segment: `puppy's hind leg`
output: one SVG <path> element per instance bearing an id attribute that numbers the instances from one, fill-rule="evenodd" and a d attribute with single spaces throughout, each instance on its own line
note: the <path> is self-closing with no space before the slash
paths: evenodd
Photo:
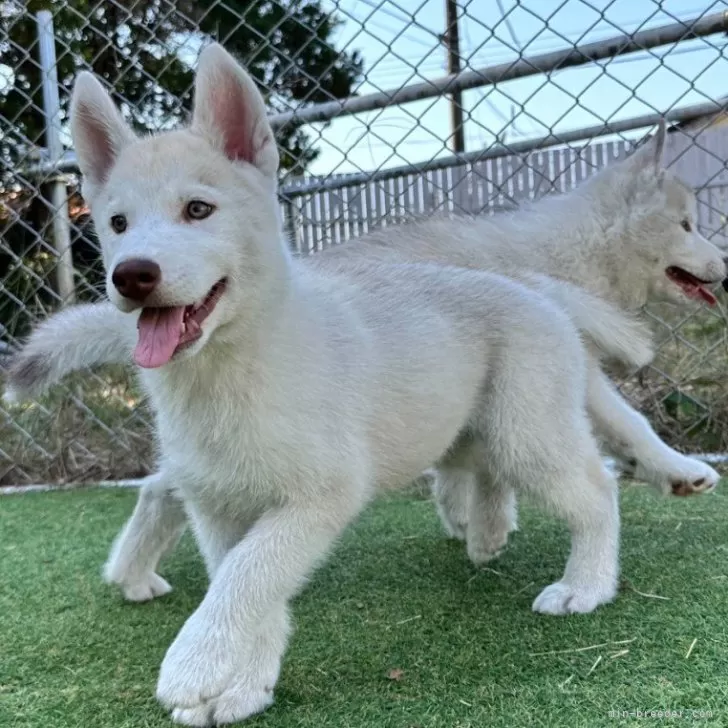
<path id="1" fill-rule="evenodd" d="M 493 482 L 486 486 L 488 476 L 481 466 L 482 459 L 471 434 L 463 434 L 433 470 L 435 474 L 432 486 L 433 495 L 441 522 L 450 537 L 468 541 L 469 552 L 472 546 L 471 560 L 475 563 L 483 563 L 497 556 L 506 544 L 509 533 L 517 529 L 516 494 L 503 482 Z M 470 522 L 475 518 L 477 522 L 471 529 Z"/>
<path id="2" fill-rule="evenodd" d="M 465 540 L 467 531 L 470 494 L 474 485 L 474 477 L 471 471 L 443 465 L 434 469 L 434 476 L 432 484 L 432 492 L 439 518 L 445 531 L 450 538 L 461 540 Z"/>
<path id="3" fill-rule="evenodd" d="M 600 605 L 612 601 L 617 594 L 619 537 L 618 489 L 616 481 L 603 464 L 600 454 L 595 445 L 585 460 L 586 468 L 577 467 L 554 478 L 543 478 L 540 484 L 540 494 L 558 513 L 566 518 L 570 527 L 572 540 L 571 551 L 561 580 L 545 588 L 533 603 L 533 610 L 542 613 L 560 615 L 572 613 L 589 613 Z"/>
<path id="4" fill-rule="evenodd" d="M 510 533 L 517 529 L 517 505 L 515 492 L 503 478 L 495 477 L 489 472 L 488 467 L 479 467 L 475 472 L 468 517 L 467 542 L 467 551 L 472 564 L 482 565 L 498 557 L 507 544 Z"/>
<path id="5" fill-rule="evenodd" d="M 171 485 L 162 471 L 149 476 L 142 487 L 134 512 L 114 541 L 103 574 L 106 582 L 120 587 L 125 598 L 130 601 L 147 601 L 168 593 L 172 588 L 156 571 L 159 561 L 175 547 L 185 528 L 186 517 L 182 501 L 173 491 Z"/>
<path id="6" fill-rule="evenodd" d="M 533 492 L 549 507 L 568 522 L 571 532 L 571 550 L 562 579 L 543 590 L 533 604 L 534 611 L 551 614 L 587 613 L 615 598 L 617 590 L 619 533 L 618 488 L 616 480 L 605 467 L 595 440 L 591 433 L 585 407 L 578 407 L 579 386 L 573 393 L 561 386 L 551 390 L 544 389 L 538 399 L 530 398 L 528 409 L 511 406 L 514 401 L 510 395 L 493 401 L 493 406 L 485 408 L 499 425 L 490 427 L 490 436 L 485 442 L 486 456 L 483 463 L 497 463 L 499 477 L 519 489 Z M 544 416 L 551 409 L 551 417 Z"/>
<path id="7" fill-rule="evenodd" d="M 471 493 L 475 485 L 472 460 L 468 444 L 464 442 L 456 444 L 453 448 L 433 469 L 432 494 L 441 523 L 449 537 L 460 540 L 465 540 L 469 513 Z"/>
<path id="8" fill-rule="evenodd" d="M 571 533 L 571 551 L 561 580 L 545 588 L 533 603 L 533 611 L 557 615 L 591 612 L 599 606 L 613 600 L 617 592 L 619 537 L 618 489 L 616 480 L 604 465 L 595 440 L 591 434 L 586 416 L 572 418 L 579 427 L 569 428 L 568 418 L 561 418 L 561 427 L 551 432 L 549 427 L 542 428 L 532 421 L 530 433 L 524 420 L 514 430 L 502 415 L 499 419 L 500 426 L 487 444 L 484 468 L 486 473 L 488 463 L 499 463 L 499 479 L 479 477 L 479 491 L 492 498 L 493 483 L 509 482 L 520 490 L 533 492 L 552 510 L 567 520 Z M 477 543 L 471 544 L 471 531 L 483 509 L 474 500 L 468 532 L 468 547 L 471 558 L 477 554 Z"/>

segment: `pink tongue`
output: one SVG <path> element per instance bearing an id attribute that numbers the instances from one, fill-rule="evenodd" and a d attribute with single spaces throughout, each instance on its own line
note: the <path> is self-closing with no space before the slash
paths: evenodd
<path id="1" fill-rule="evenodd" d="M 135 363 L 144 368 L 159 368 L 170 361 L 180 341 L 185 307 L 178 307 L 152 308 L 143 308 L 137 324 L 139 336 L 133 355 Z"/>
<path id="2" fill-rule="evenodd" d="M 700 284 L 698 287 L 699 294 L 709 305 L 714 306 L 717 302 L 717 298 L 713 294 L 713 293 Z"/>

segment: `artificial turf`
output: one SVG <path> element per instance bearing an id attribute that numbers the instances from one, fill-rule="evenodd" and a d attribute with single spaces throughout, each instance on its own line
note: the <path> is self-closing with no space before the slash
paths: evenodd
<path id="1" fill-rule="evenodd" d="M 603 726 L 646 722 L 638 717 L 621 717 L 621 711 L 683 711 L 681 716 L 656 721 L 728 726 L 728 495 L 725 491 L 690 499 L 662 499 L 643 488 L 627 488 L 623 494 L 623 588 L 616 602 L 590 615 L 559 618 L 532 614 L 530 606 L 539 589 L 559 577 L 569 547 L 565 526 L 532 508 L 522 507 L 521 526 L 504 555 L 484 571 L 470 566 L 461 544 L 444 539 L 431 503 L 412 494 L 383 496 L 364 513 L 294 605 L 296 631 L 285 661 L 272 709 L 245 723 L 252 728 L 488 728 L 532 726 Z M 159 664 L 171 640 L 205 593 L 204 569 L 189 536 L 161 569 L 175 590 L 165 598 L 143 605 L 125 604 L 118 593 L 101 583 L 99 572 L 111 539 L 133 508 L 134 491 L 96 490 L 0 497 L 0 725 L 4 728 L 155 728 L 172 724 L 153 697 Z"/>

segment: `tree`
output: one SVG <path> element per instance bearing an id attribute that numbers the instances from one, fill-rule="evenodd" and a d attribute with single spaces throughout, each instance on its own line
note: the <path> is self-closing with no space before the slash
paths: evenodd
<path id="1" fill-rule="evenodd" d="M 26 200 L 32 186 L 21 170 L 38 159 L 39 148 L 45 145 L 35 12 L 44 8 L 53 11 L 62 109 L 65 118 L 74 77 L 81 68 L 90 68 L 103 79 L 128 120 L 139 130 L 156 130 L 177 125 L 189 115 L 195 62 L 198 52 L 211 38 L 221 41 L 229 51 L 242 60 L 262 90 L 272 111 L 284 111 L 301 104 L 347 97 L 362 73 L 362 60 L 358 52 L 339 52 L 332 43 L 340 20 L 322 7 L 322 0 L 120 0 L 105 3 L 98 0 L 26 0 L 22 2 L 0 2 L 0 208 L 0 285 L 12 266 L 15 281 L 19 273 L 18 259 L 26 260 L 29 268 L 38 269 L 38 255 L 47 261 L 49 246 L 42 244 L 48 215 L 42 199 Z M 304 128 L 290 126 L 277 132 L 282 168 L 296 174 L 302 173 L 318 154 Z M 0 318 L 6 322 L 8 301 L 0 301 Z M 17 205 L 18 193 L 23 199 L 23 206 Z"/>
<path id="2" fill-rule="evenodd" d="M 184 0 L 173 4 L 166 0 L 117 0 L 112 3 L 84 0 L 68 0 L 64 4 L 47 0 L 30 0 L 21 7 L 20 3 L 0 2 L 0 62 L 12 70 L 6 89 L 0 84 L 3 112 L 0 140 L 3 162 L 12 163 L 28 153 L 28 145 L 42 145 L 43 124 L 40 72 L 34 51 L 37 42 L 34 13 L 43 8 L 53 9 L 63 110 L 65 114 L 73 80 L 80 67 L 91 67 L 106 83 L 132 123 L 139 128 L 152 130 L 178 124 L 190 110 L 193 67 L 199 49 L 212 38 L 220 40 L 228 50 L 244 62 L 266 96 L 271 111 L 284 111 L 303 102 L 312 103 L 349 96 L 362 71 L 362 60 L 358 52 L 338 52 L 331 43 L 340 19 L 325 11 L 320 0 Z M 286 128 L 279 134 L 283 168 L 302 172 L 318 154 L 302 129 Z"/>

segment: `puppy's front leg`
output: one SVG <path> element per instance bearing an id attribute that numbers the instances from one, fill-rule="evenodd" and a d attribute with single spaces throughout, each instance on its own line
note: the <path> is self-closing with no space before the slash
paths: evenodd
<path id="1" fill-rule="evenodd" d="M 720 476 L 714 469 L 702 461 L 682 455 L 665 444 L 653 430 L 646 418 L 632 408 L 614 387 L 597 365 L 591 363 L 589 367 L 588 398 L 588 409 L 599 434 L 604 436 L 617 456 L 634 463 L 636 477 L 649 483 L 660 492 L 678 495 L 687 495 L 711 491 L 719 481 Z"/>
<path id="2" fill-rule="evenodd" d="M 142 487 L 133 514 L 115 540 L 104 570 L 104 579 L 109 583 L 118 585 L 128 601 L 146 601 L 170 592 L 172 587 L 155 572 L 159 562 L 177 543 L 185 528 L 186 518 L 182 502 L 174 491 L 172 482 L 165 472 L 161 471 L 148 477 Z"/>
<path id="3" fill-rule="evenodd" d="M 287 603 L 303 584 L 308 574 L 325 556 L 333 541 L 359 509 L 359 505 L 329 494 L 314 503 L 294 503 L 268 511 L 250 528 L 245 537 L 226 554 L 215 573 L 203 602 L 187 621 L 165 656 L 161 668 L 156 697 L 172 711 L 174 721 L 188 725 L 214 725 L 238 721 L 263 710 L 271 703 L 289 630 Z"/>

